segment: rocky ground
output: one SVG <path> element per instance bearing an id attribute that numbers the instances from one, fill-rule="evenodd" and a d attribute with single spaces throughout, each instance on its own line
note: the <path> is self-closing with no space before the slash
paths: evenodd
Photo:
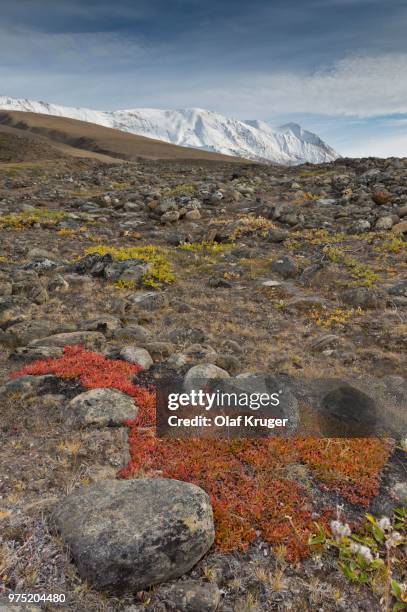
<path id="1" fill-rule="evenodd" d="M 151 484 L 147 467 L 130 480 L 114 480 L 130 459 L 124 420 L 133 418 L 134 402 L 118 391 L 88 392 L 85 384 L 51 375 L 8 381 L 10 374 L 39 359 L 62 357 L 64 345 L 81 345 L 108 358 L 139 364 L 145 369 L 138 380 L 149 385 L 163 375 L 184 375 L 191 367 L 209 363 L 232 376 L 247 373 L 270 373 L 301 382 L 335 378 L 345 380 L 377 399 L 393 429 L 406 405 L 406 311 L 407 159 L 345 159 L 319 166 L 286 167 L 203 162 L 146 162 L 110 164 L 62 157 L 58 159 L 0 163 L 0 373 L 3 384 L 1 410 L 0 543 L 0 593 L 64 593 L 65 604 L 43 603 L 40 607 L 51 610 L 283 610 L 384 610 L 383 590 L 352 584 L 340 571 L 334 552 L 290 562 L 284 551 L 292 534 L 271 541 L 258 530 L 248 546 L 215 546 L 210 501 L 202 490 L 157 479 Z M 342 504 L 352 521 L 362 517 L 367 508 L 379 517 L 404 503 L 407 496 L 405 451 L 398 441 L 377 465 L 380 489 L 353 504 L 342 483 L 336 490 L 309 458 L 278 465 L 285 482 L 307 488 L 314 515 Z M 164 548 L 178 541 L 178 554 L 169 561 Z M 355 456 L 363 477 L 369 455 Z M 400 583 L 406 578 L 398 558 L 395 569 Z M 342 442 L 343 457 L 337 460 L 345 462 L 350 449 Z"/>

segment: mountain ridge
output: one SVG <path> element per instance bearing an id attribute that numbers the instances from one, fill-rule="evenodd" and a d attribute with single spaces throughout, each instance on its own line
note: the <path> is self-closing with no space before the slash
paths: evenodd
<path id="1" fill-rule="evenodd" d="M 288 123 L 275 128 L 266 122 L 258 120 L 242 120 L 226 117 L 218 113 L 200 108 L 170 109 L 139 108 L 110 111 L 103 111 L 77 107 L 69 107 L 26 99 L 18 99 L 6 96 L 0 96 L 0 110 L 21 111 L 76 119 L 177 145 L 230 155 L 258 161 L 292 165 L 304 163 L 325 163 L 336 159 L 340 156 L 317 135 L 304 129 L 296 123 Z"/>

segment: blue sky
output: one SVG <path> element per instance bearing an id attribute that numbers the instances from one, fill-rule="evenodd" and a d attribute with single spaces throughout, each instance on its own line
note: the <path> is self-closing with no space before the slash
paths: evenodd
<path id="1" fill-rule="evenodd" d="M 144 107 L 177 108 L 196 106 L 240 118 L 258 118 L 278 124 L 293 120 L 316 132 L 343 155 L 407 155 L 407 0 L 165 0 L 1 0 L 0 47 L 0 94 L 44 100 L 61 104 L 103 109 Z"/>

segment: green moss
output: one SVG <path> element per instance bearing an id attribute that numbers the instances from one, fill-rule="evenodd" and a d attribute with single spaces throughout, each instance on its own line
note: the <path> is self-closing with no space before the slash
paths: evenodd
<path id="1" fill-rule="evenodd" d="M 346 239 L 345 235 L 342 233 L 331 233 L 325 229 L 309 229 L 305 230 L 293 232 L 290 236 L 284 243 L 286 248 L 291 251 L 300 250 L 304 245 L 304 244 L 317 246 L 341 243 Z"/>
<path id="2" fill-rule="evenodd" d="M 371 287 L 379 280 L 379 276 L 363 264 L 359 262 L 354 258 L 338 247 L 327 247 L 324 251 L 332 262 L 341 264 L 348 268 L 351 278 L 355 281 L 350 285 L 355 286 L 362 286 Z"/>
<path id="3" fill-rule="evenodd" d="M 49 227 L 57 225 L 62 219 L 66 217 L 66 213 L 58 211 L 54 211 L 46 209 L 39 209 L 35 210 L 25 211 L 18 213 L 14 213 L 0 216 L 0 229 L 18 230 L 38 224 Z"/>
<path id="4" fill-rule="evenodd" d="M 113 188 L 114 189 L 119 191 L 122 190 L 127 189 L 130 187 L 130 183 L 122 182 L 116 182 L 112 184 Z"/>
<path id="5" fill-rule="evenodd" d="M 229 252 L 236 247 L 236 243 L 227 243 L 204 242 L 179 245 L 178 249 L 194 253 L 209 255 L 215 255 Z"/>
<path id="6" fill-rule="evenodd" d="M 380 245 L 375 247 L 375 251 L 379 253 L 390 254 L 390 253 L 395 254 L 399 254 L 404 253 L 407 249 L 407 242 L 402 238 L 398 236 L 391 236 L 393 237 L 386 238 Z"/>
<path id="7" fill-rule="evenodd" d="M 196 186 L 192 184 L 180 184 L 176 186 L 165 191 L 165 195 L 168 197 L 175 197 L 185 195 L 194 195 L 196 191 Z"/>
<path id="8" fill-rule="evenodd" d="M 144 285 L 157 289 L 159 289 L 166 285 L 172 284 L 175 280 L 175 277 L 171 263 L 168 259 L 165 250 L 155 245 L 148 245 L 140 247 L 118 248 L 110 246 L 100 245 L 86 249 L 85 254 L 96 253 L 102 255 L 110 254 L 116 261 L 124 261 L 130 259 L 140 259 L 150 264 L 150 268 L 145 274 L 143 278 Z M 120 288 L 129 288 L 122 285 Z"/>

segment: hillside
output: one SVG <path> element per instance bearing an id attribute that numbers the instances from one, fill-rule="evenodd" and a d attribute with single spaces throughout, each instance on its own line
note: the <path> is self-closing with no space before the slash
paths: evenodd
<path id="1" fill-rule="evenodd" d="M 33 112 L 47 115 L 72 118 L 116 129 L 178 145 L 264 162 L 271 162 L 289 165 L 305 163 L 320 163 L 329 162 L 339 157 L 335 151 L 315 134 L 294 123 L 273 127 L 267 122 L 255 120 L 241 120 L 224 116 L 218 113 L 198 108 L 191 108 L 175 110 L 166 110 L 147 108 L 111 111 L 97 111 L 84 108 L 75 108 L 24 99 L 15 99 L 0 95 L 0 109 L 15 111 Z"/>
<path id="2" fill-rule="evenodd" d="M 86 122 L 68 118 L 16 111 L 10 112 L 0 111 L 0 125 L 11 127 L 17 130 L 30 132 L 45 137 L 61 151 L 76 156 L 80 155 L 79 151 L 88 151 L 93 156 L 102 155 L 123 160 L 154 159 L 212 161 L 242 162 L 235 158 L 220 154 L 173 145 L 157 140 Z M 61 145 L 66 148 L 61 150 Z"/>

